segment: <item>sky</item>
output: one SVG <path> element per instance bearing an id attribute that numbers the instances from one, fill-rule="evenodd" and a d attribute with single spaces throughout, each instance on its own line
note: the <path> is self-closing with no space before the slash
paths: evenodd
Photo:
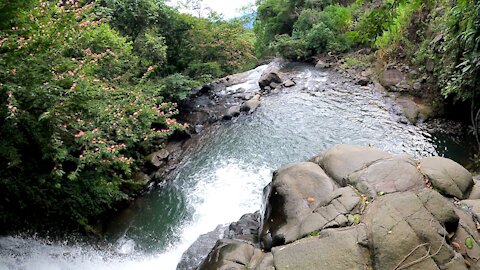
<path id="1" fill-rule="evenodd" d="M 225 19 L 230 19 L 242 14 L 239 13 L 239 9 L 247 5 L 252 4 L 256 1 L 254 0 L 203 0 L 203 5 L 209 7 L 213 10 L 224 15 Z M 171 0 L 170 2 L 174 5 L 179 1 L 177 0 Z"/>

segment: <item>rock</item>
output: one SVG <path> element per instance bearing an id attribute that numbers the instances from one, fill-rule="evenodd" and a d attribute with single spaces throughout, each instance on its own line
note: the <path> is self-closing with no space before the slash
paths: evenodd
<path id="1" fill-rule="evenodd" d="M 361 192 L 369 197 L 374 198 L 379 194 L 385 194 L 410 190 L 417 190 L 425 187 L 423 175 L 417 170 L 415 161 L 407 158 L 399 157 L 394 157 L 390 158 L 382 159 L 372 163 L 367 167 L 357 171 L 348 175 L 347 179 L 347 183 L 354 186 Z"/>
<path id="2" fill-rule="evenodd" d="M 467 206 L 469 209 L 473 214 L 477 221 L 480 221 L 480 200 L 462 200 L 461 203 Z"/>
<path id="3" fill-rule="evenodd" d="M 402 95 L 396 99 L 397 104 L 402 108 L 403 114 L 408 119 L 410 123 L 414 124 L 425 121 L 432 117 L 433 111 L 431 107 L 421 103 L 416 103 L 413 97 L 406 95 Z"/>
<path id="4" fill-rule="evenodd" d="M 307 202 L 307 199 L 311 198 L 316 201 L 320 201 L 330 195 L 336 188 L 335 184 L 325 173 L 319 166 L 311 162 L 306 162 L 284 166 L 275 172 L 272 182 L 264 189 L 264 204 L 265 208 L 262 209 L 261 232 L 261 236 L 265 243 L 271 235 L 273 247 L 297 240 L 299 237 L 299 222 L 313 211 L 317 204 Z"/>
<path id="5" fill-rule="evenodd" d="M 237 105 L 236 105 L 229 108 L 226 113 L 223 117 L 224 120 L 229 120 L 233 118 L 234 117 L 238 117 L 240 115 L 241 111 L 241 107 Z"/>
<path id="6" fill-rule="evenodd" d="M 415 82 L 412 87 L 414 88 L 412 89 L 416 91 L 420 91 L 422 90 L 422 86 L 421 82 Z"/>
<path id="7" fill-rule="evenodd" d="M 273 83 L 269 83 L 271 84 L 269 85 L 271 89 L 276 89 L 280 87 L 282 85 L 280 84 L 275 82 L 271 82 Z"/>
<path id="8" fill-rule="evenodd" d="M 479 187 L 478 182 L 476 182 L 472 188 L 471 192 L 468 198 L 468 199 L 473 200 L 480 200 L 480 185 Z"/>
<path id="9" fill-rule="evenodd" d="M 471 214 L 457 208 L 455 211 L 460 218 L 458 226 L 455 232 L 454 237 L 450 240 L 456 245 L 456 249 L 459 253 L 463 255 L 464 261 L 469 263 L 471 265 L 470 269 L 480 269 L 480 247 L 478 243 L 480 242 L 480 235 L 477 229 L 477 222 L 473 220 L 473 218 Z"/>
<path id="10" fill-rule="evenodd" d="M 243 103 L 240 109 L 241 111 L 249 113 L 253 113 L 260 105 L 261 103 L 259 99 L 253 98 L 252 99 Z"/>
<path id="11" fill-rule="evenodd" d="M 467 170 L 457 163 L 449 159 L 438 157 L 429 157 L 421 160 L 419 165 L 420 171 L 423 174 L 429 179 L 433 187 L 437 189 L 444 195 L 456 197 L 460 199 L 467 199 L 474 184 L 472 175 Z"/>
<path id="12" fill-rule="evenodd" d="M 326 198 L 321 200 L 314 210 L 310 213 L 300 222 L 299 233 L 299 238 L 304 237 L 312 233 L 331 227 L 345 227 L 359 222 L 359 215 L 364 207 L 360 195 L 351 187 L 344 187 L 336 190 Z"/>
<path id="13" fill-rule="evenodd" d="M 358 270 L 371 269 L 371 264 L 367 247 L 367 240 L 365 226 L 360 225 L 342 230 L 333 230 L 329 229 L 321 232 L 318 237 L 310 237 L 282 247 L 277 247 L 272 249 L 275 270 L 302 269 L 326 269 L 333 270 L 356 269 Z"/>
<path id="14" fill-rule="evenodd" d="M 320 69 L 326 69 L 331 67 L 331 64 L 329 64 L 321 60 L 318 60 L 315 66 L 315 68 Z"/>
<path id="15" fill-rule="evenodd" d="M 446 198 L 440 194 L 457 193 L 468 196 L 473 185 L 471 175 L 462 167 L 453 161 L 438 157 L 426 158 L 417 162 L 405 156 L 395 156 L 374 148 L 348 145 L 336 145 L 310 161 L 284 166 L 275 172 L 272 181 L 264 190 L 264 199 L 259 221 L 259 213 L 245 215 L 237 222 L 230 225 L 224 235 L 227 239 L 220 240 L 204 262 L 201 269 L 266 269 L 270 270 L 291 269 L 424 269 L 453 270 L 480 269 L 480 200 L 474 199 L 459 201 Z M 426 187 L 425 181 L 428 177 L 434 189 Z"/>
<path id="16" fill-rule="evenodd" d="M 198 269 L 201 270 L 228 269 L 234 270 L 255 269 L 257 265 L 268 265 L 268 256 L 259 249 L 252 246 L 252 245 L 239 241 L 226 239 L 222 239 L 218 241 L 213 249 Z"/>
<path id="17" fill-rule="evenodd" d="M 220 225 L 213 231 L 203 235 L 199 236 L 195 242 L 184 252 L 178 265 L 177 266 L 177 270 L 184 270 L 197 269 L 203 261 L 208 255 L 217 242 L 221 237 L 224 226 Z"/>
<path id="18" fill-rule="evenodd" d="M 248 242 L 253 245 L 259 242 L 258 236 L 259 234 L 260 221 L 261 217 L 259 211 L 252 214 L 246 214 L 241 217 L 239 221 L 231 223 L 225 231 L 224 234 L 224 238 L 244 241 Z"/>
<path id="19" fill-rule="evenodd" d="M 454 212 L 454 206 L 439 195 L 435 195 L 435 191 L 428 189 L 419 193 L 407 192 L 389 194 L 378 198 L 369 205 L 362 221 L 367 224 L 369 243 L 375 269 L 396 269 L 400 265 L 404 265 L 421 258 L 428 254 L 433 254 L 419 261 L 412 269 L 442 269 L 448 263 L 455 259 L 455 252 L 452 247 L 448 245 L 446 238 L 448 233 L 456 232 L 459 218 L 455 215 L 444 223 L 439 222 L 424 204 L 425 199 L 429 197 L 440 198 L 443 207 L 448 208 L 448 212 Z"/>
<path id="20" fill-rule="evenodd" d="M 170 154 L 170 152 L 166 149 L 162 149 L 162 150 L 155 152 L 146 157 L 149 164 L 156 168 L 158 168 L 165 164 Z"/>
<path id="21" fill-rule="evenodd" d="M 281 74 L 278 67 L 276 66 L 271 66 L 265 70 L 262 74 L 258 83 L 260 87 L 263 91 L 267 86 L 272 86 L 272 83 L 277 84 L 281 84 L 283 81 L 281 77 Z"/>
<path id="22" fill-rule="evenodd" d="M 202 125 L 195 125 L 194 130 L 196 134 L 198 134 L 202 132 L 204 128 L 204 126 Z"/>
<path id="23" fill-rule="evenodd" d="M 297 84 L 292 80 L 288 80 L 284 82 L 283 81 L 283 86 L 287 88 L 295 86 Z"/>
<path id="24" fill-rule="evenodd" d="M 390 90 L 394 90 L 395 88 L 398 84 L 406 79 L 406 77 L 404 73 L 396 69 L 387 69 L 389 70 L 385 70 L 379 77 L 379 81 L 386 89 Z"/>
<path id="25" fill-rule="evenodd" d="M 313 159 L 312 161 L 320 165 L 330 177 L 331 177 L 341 186 L 345 186 L 347 177 L 352 173 L 357 171 L 378 160 L 392 157 L 392 155 L 381 150 L 369 147 L 350 145 L 336 145 Z"/>
<path id="26" fill-rule="evenodd" d="M 354 83 L 361 86 L 367 86 L 370 82 L 370 80 L 366 77 L 361 77 Z"/>

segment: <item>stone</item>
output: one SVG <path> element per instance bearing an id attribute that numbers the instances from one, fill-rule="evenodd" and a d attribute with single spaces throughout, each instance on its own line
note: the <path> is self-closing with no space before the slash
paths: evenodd
<path id="1" fill-rule="evenodd" d="M 202 125 L 195 125 L 194 130 L 196 134 L 197 134 L 201 133 L 204 129 L 204 126 Z"/>
<path id="2" fill-rule="evenodd" d="M 308 269 L 326 269 L 333 270 L 356 269 L 358 270 L 371 269 L 371 264 L 367 247 L 366 226 L 360 225 L 340 230 L 327 229 L 321 232 L 318 237 L 310 237 L 282 247 L 276 247 L 272 249 L 275 270 Z"/>
<path id="3" fill-rule="evenodd" d="M 243 270 L 245 266 L 249 264 L 251 259 L 254 255 L 255 249 L 252 245 L 238 241 L 234 240 L 224 239 L 218 240 L 215 246 L 203 262 L 198 269 L 201 270 L 226 269 L 233 269 Z"/>
<path id="4" fill-rule="evenodd" d="M 258 99 L 253 98 L 243 103 L 240 109 L 241 111 L 249 113 L 249 114 L 254 112 L 260 106 L 261 102 L 259 99 Z"/>
<path id="5" fill-rule="evenodd" d="M 349 175 L 368 166 L 370 164 L 381 159 L 392 157 L 392 155 L 381 150 L 370 147 L 351 145 L 335 145 L 335 146 L 324 152 L 311 160 L 320 165 L 330 177 L 336 181 L 341 186 L 345 186 L 347 182 L 346 180 Z"/>
<path id="6" fill-rule="evenodd" d="M 468 199 L 473 200 L 480 200 L 480 187 L 477 181 L 472 188 L 471 192 L 468 198 Z"/>
<path id="7" fill-rule="evenodd" d="M 480 200 L 462 200 L 461 203 L 467 206 L 472 213 L 476 220 L 480 222 Z"/>
<path id="8" fill-rule="evenodd" d="M 271 87 L 271 83 L 281 84 L 283 81 L 281 77 L 282 76 L 277 66 L 270 66 L 263 72 L 258 83 L 260 87 L 263 91 L 266 87 Z"/>
<path id="9" fill-rule="evenodd" d="M 370 82 L 370 80 L 366 77 L 361 77 L 354 83 L 361 86 L 367 86 Z"/>
<path id="10" fill-rule="evenodd" d="M 271 237 L 273 246 L 280 245 L 294 241 L 299 238 L 299 222 L 305 217 L 310 214 L 317 204 L 309 203 L 306 199 L 311 198 L 316 201 L 320 201 L 330 195 L 336 188 L 335 184 L 316 163 L 309 162 L 304 162 L 285 166 L 274 172 L 273 180 L 264 190 L 264 208 L 262 209 L 261 232 L 261 237 L 265 242 Z M 270 247 L 266 246 L 267 250 Z"/>
<path id="11" fill-rule="evenodd" d="M 180 261 L 176 269 L 179 270 L 184 270 L 197 269 L 214 247 L 217 241 L 220 240 L 224 226 L 220 225 L 213 231 L 206 234 L 200 235 L 194 243 L 183 253 Z"/>
<path id="12" fill-rule="evenodd" d="M 420 91 L 422 90 L 422 86 L 421 82 L 415 82 L 412 87 L 414 88 L 412 89 L 416 91 Z"/>
<path id="13" fill-rule="evenodd" d="M 385 194 L 410 190 L 417 190 L 425 187 L 423 175 L 417 170 L 415 161 L 402 157 L 393 157 L 376 161 L 364 168 L 351 174 L 347 178 L 347 183 L 354 186 L 361 192 L 371 198 L 375 198 L 379 194 Z"/>
<path id="14" fill-rule="evenodd" d="M 331 67 L 331 65 L 321 60 L 318 60 L 315 66 L 315 68 L 320 69 L 326 69 Z"/>
<path id="15" fill-rule="evenodd" d="M 238 117 L 240 115 L 241 111 L 241 107 L 237 105 L 230 107 L 227 111 L 223 118 L 225 120 L 229 120 L 233 118 L 234 117 Z"/>
<path id="16" fill-rule="evenodd" d="M 149 163 L 151 165 L 156 168 L 158 168 L 165 164 L 170 154 L 170 153 L 168 150 L 164 149 L 162 149 L 147 156 L 147 160 Z"/>
<path id="17" fill-rule="evenodd" d="M 460 199 L 467 199 L 469 195 L 474 183 L 472 175 L 470 172 L 460 165 L 452 160 L 440 157 L 430 157 L 420 160 L 419 166 L 420 172 L 428 178 L 434 188 L 438 189 L 444 195 L 456 197 Z"/>
<path id="18" fill-rule="evenodd" d="M 260 215 L 259 211 L 252 214 L 246 214 L 241 217 L 239 221 L 231 223 L 225 231 L 224 234 L 224 238 L 239 240 L 245 241 L 250 243 L 253 245 L 259 242 L 258 236 L 259 234 L 260 219 Z"/>
<path id="19" fill-rule="evenodd" d="M 292 80 L 288 80 L 284 82 L 283 81 L 283 86 L 287 88 L 295 86 L 297 84 Z"/>
<path id="20" fill-rule="evenodd" d="M 408 192 L 389 194 L 378 198 L 369 205 L 361 221 L 367 224 L 369 241 L 373 244 L 370 248 L 372 252 L 373 263 L 376 269 L 396 269 L 400 265 L 404 265 L 421 258 L 430 251 L 431 257 L 427 257 L 415 264 L 414 269 L 441 269 L 455 258 L 455 252 L 447 241 L 447 234 L 452 233 L 456 230 L 458 223 L 458 216 L 454 218 L 451 224 L 441 224 L 424 204 L 425 198 L 436 196 L 427 194 L 437 192 L 426 188 L 422 193 Z M 448 207 L 449 212 L 454 211 L 454 206 L 443 198 L 442 207 Z"/>
<path id="21" fill-rule="evenodd" d="M 386 88 L 390 90 L 391 90 L 401 82 L 405 80 L 406 78 L 405 74 L 402 72 L 396 69 L 390 69 L 386 70 L 381 74 L 379 78 L 379 82 Z"/>

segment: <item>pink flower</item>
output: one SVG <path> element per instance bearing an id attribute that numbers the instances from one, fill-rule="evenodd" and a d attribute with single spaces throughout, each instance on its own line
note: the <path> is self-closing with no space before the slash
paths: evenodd
<path id="1" fill-rule="evenodd" d="M 82 132 L 81 130 L 80 132 L 74 135 L 74 137 L 78 138 L 79 137 L 83 136 L 84 134 L 83 130 Z"/>

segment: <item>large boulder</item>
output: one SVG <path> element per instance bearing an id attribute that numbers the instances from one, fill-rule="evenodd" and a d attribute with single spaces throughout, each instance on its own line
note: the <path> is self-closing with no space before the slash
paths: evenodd
<path id="1" fill-rule="evenodd" d="M 390 194 L 377 198 L 367 209 L 362 221 L 368 225 L 368 237 L 375 269 L 397 269 L 401 266 L 406 267 L 410 264 L 414 267 L 406 269 L 444 269 L 445 265 L 455 260 L 456 254 L 453 248 L 448 243 L 449 233 L 455 233 L 459 219 L 454 210 L 454 206 L 434 191 L 428 189 L 419 193 L 409 192 Z M 433 201 L 440 202 L 445 210 L 434 207 L 425 206 L 430 203 L 430 197 Z"/>
<path id="2" fill-rule="evenodd" d="M 374 199 L 379 194 L 381 195 L 395 192 L 419 189 L 425 187 L 424 179 L 422 174 L 417 169 L 415 161 L 404 157 L 390 157 L 392 158 L 382 159 L 371 164 L 367 167 L 361 169 L 347 176 L 347 183 L 356 187 L 360 192 Z"/>
<path id="3" fill-rule="evenodd" d="M 271 85 L 281 84 L 283 82 L 282 75 L 278 66 L 279 65 L 272 65 L 265 69 L 260 78 L 258 82 L 259 86 L 263 90 L 267 87 L 271 87 Z"/>
<path id="4" fill-rule="evenodd" d="M 260 105 L 261 103 L 260 99 L 260 95 L 255 95 L 249 100 L 243 103 L 240 109 L 241 111 L 249 113 L 249 114 L 254 112 Z"/>
<path id="5" fill-rule="evenodd" d="M 342 186 L 346 185 L 347 178 L 350 174 L 360 170 L 366 167 L 370 164 L 379 160 L 392 157 L 393 155 L 375 148 L 355 145 L 335 145 L 335 146 L 326 151 L 325 151 L 318 156 L 312 159 L 312 161 L 320 165 L 325 171 L 331 177 Z"/>
<path id="6" fill-rule="evenodd" d="M 338 230 L 328 229 L 321 232 L 318 236 L 307 238 L 285 246 L 273 248 L 272 251 L 275 270 L 309 269 L 318 269 L 341 270 L 349 269 L 354 270 L 358 270 L 371 269 L 371 264 L 367 247 L 368 243 L 365 226 L 361 225 L 343 230 Z"/>
<path id="7" fill-rule="evenodd" d="M 337 145 L 308 162 L 288 165 L 275 172 L 272 181 L 264 190 L 264 200 L 258 223 L 258 215 L 246 215 L 237 223 L 233 223 L 226 232 L 224 237 L 233 239 L 220 240 L 200 269 L 277 269 L 430 269 L 453 270 L 480 269 L 480 202 L 471 191 L 473 184 L 472 177 L 464 168 L 452 161 L 436 157 L 415 161 L 407 157 L 392 155 L 375 148 L 345 145 Z M 471 199 L 460 201 L 450 196 L 465 198 L 470 195 Z"/>
<path id="8" fill-rule="evenodd" d="M 387 90 L 395 91 L 398 90 L 397 86 L 398 86 L 406 80 L 406 76 L 404 73 L 397 69 L 388 69 L 386 70 L 380 74 L 379 81 L 383 87 L 384 86 Z"/>
<path id="9" fill-rule="evenodd" d="M 420 160 L 419 169 L 428 178 L 432 185 L 444 195 L 456 197 L 460 199 L 467 199 L 474 184 L 472 174 L 459 164 L 449 159 L 438 157 L 430 157 Z"/>
<path id="10" fill-rule="evenodd" d="M 247 243 L 235 240 L 223 239 L 218 241 L 208 256 L 200 266 L 198 270 L 215 270 L 213 269 L 234 270 L 255 269 L 257 265 L 262 265 L 262 269 L 268 269 L 267 265 L 271 262 L 271 258 L 268 257 L 267 254 Z"/>
<path id="11" fill-rule="evenodd" d="M 262 222 L 261 235 L 266 243 L 271 236 L 273 246 L 280 245 L 297 240 L 299 236 L 299 222 L 313 211 L 321 200 L 327 197 L 336 189 L 336 185 L 317 164 L 309 162 L 295 164 L 284 166 L 275 172 L 272 182 L 264 189 L 264 205 Z M 265 243 L 267 248 L 271 244 Z"/>

